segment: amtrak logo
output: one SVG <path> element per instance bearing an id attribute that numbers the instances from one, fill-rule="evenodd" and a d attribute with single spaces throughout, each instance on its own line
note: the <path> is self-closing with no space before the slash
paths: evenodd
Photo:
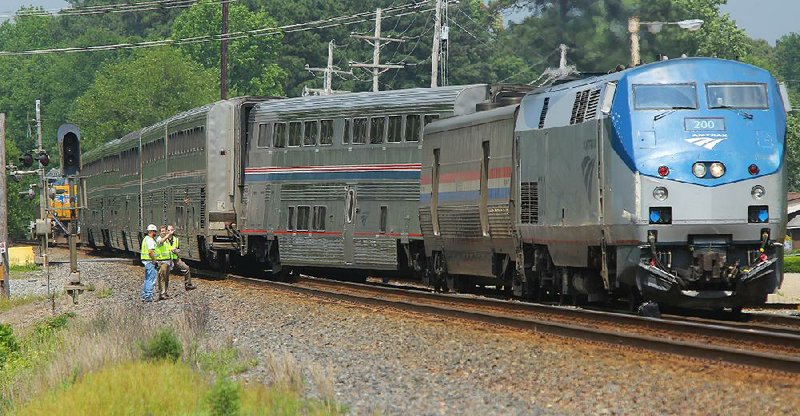
<path id="1" fill-rule="evenodd" d="M 715 137 L 704 136 L 694 137 L 685 140 L 686 142 L 702 147 L 706 149 L 711 150 L 717 145 L 727 139 L 727 135 L 714 135 Z"/>

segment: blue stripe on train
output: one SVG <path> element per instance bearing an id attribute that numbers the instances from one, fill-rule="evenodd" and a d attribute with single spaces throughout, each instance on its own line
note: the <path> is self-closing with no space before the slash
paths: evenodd
<path id="1" fill-rule="evenodd" d="M 464 191 L 442 192 L 439 193 L 439 202 L 455 202 L 466 201 L 471 202 L 478 201 L 480 197 L 480 192 L 476 190 L 474 191 Z M 509 199 L 509 188 L 490 188 L 488 194 L 488 199 Z M 420 194 L 420 202 L 425 203 L 430 203 L 431 199 L 431 194 Z"/>
<path id="2" fill-rule="evenodd" d="M 420 171 L 365 171 L 361 172 L 302 172 L 280 173 L 247 173 L 245 182 L 270 182 L 293 181 L 324 180 L 380 180 L 384 179 L 391 180 L 419 180 L 420 176 Z"/>

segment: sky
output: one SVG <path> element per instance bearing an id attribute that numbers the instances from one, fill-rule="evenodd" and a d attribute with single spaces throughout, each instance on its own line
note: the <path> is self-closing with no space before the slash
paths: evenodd
<path id="1" fill-rule="evenodd" d="M 772 46 L 779 37 L 791 32 L 800 32 L 800 1 L 796 0 L 728 0 L 728 4 L 722 7 L 722 11 L 729 13 L 736 22 L 738 26 L 744 29 L 750 37 L 767 40 Z M 47 9 L 59 9 L 67 6 L 67 2 L 63 0 L 5 0 L 0 3 L 0 14 L 9 14 L 24 5 L 32 5 L 41 6 Z"/>

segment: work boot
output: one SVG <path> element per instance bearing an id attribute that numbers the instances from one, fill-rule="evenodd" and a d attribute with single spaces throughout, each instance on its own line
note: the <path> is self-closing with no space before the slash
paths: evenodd
<path id="1" fill-rule="evenodd" d="M 193 290 L 197 288 L 197 286 L 193 284 L 189 284 L 185 285 L 185 290 L 188 291 Z"/>

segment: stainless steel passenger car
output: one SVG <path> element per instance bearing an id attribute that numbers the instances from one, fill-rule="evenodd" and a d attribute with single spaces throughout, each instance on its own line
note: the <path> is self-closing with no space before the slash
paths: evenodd
<path id="1" fill-rule="evenodd" d="M 138 252 L 143 228 L 150 223 L 161 224 L 174 223 L 184 241 L 182 256 L 189 259 L 207 261 L 212 264 L 224 262 L 232 251 L 238 254 L 239 247 L 233 227 L 236 222 L 236 205 L 240 198 L 240 186 L 244 151 L 242 138 L 246 130 L 249 112 L 260 99 L 247 97 L 221 101 L 182 113 L 151 126 L 126 135 L 84 155 L 82 172 L 87 181 L 88 209 L 83 215 L 84 239 L 91 246 Z"/>
<path id="2" fill-rule="evenodd" d="M 243 200 L 239 225 L 243 251 L 277 273 L 285 273 L 287 269 L 346 269 L 351 276 L 368 270 L 375 273 L 415 269 L 415 261 L 424 258 L 417 211 L 419 194 L 420 142 L 424 126 L 435 119 L 474 113 L 476 104 L 489 98 L 489 85 L 473 85 L 295 98 L 258 104 L 252 114 L 242 192 Z"/>

